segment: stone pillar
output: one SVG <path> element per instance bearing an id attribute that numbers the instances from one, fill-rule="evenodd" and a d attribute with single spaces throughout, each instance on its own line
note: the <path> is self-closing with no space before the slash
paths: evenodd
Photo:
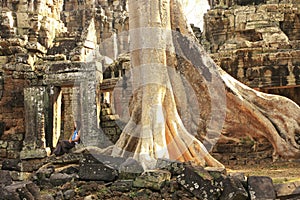
<path id="1" fill-rule="evenodd" d="M 65 139 L 68 139 L 74 130 L 74 122 L 75 120 L 79 120 L 80 122 L 80 116 L 73 115 L 73 111 L 72 102 L 73 91 L 72 88 L 68 87 L 64 87 L 66 88 L 62 88 L 63 96 L 63 103 L 64 107 L 62 119 L 63 123 L 63 133 L 62 137 Z M 76 100 L 75 98 L 74 100 Z"/>
<path id="2" fill-rule="evenodd" d="M 97 113 L 97 107 L 99 99 L 97 96 L 98 92 L 97 91 L 98 85 L 101 80 L 97 79 L 100 77 L 101 71 L 97 70 L 96 63 L 92 62 L 84 66 L 86 69 L 85 73 L 82 73 L 82 77 L 78 79 L 80 88 L 79 91 L 79 98 L 78 102 L 80 103 L 80 107 L 81 125 L 81 139 L 82 143 L 86 146 L 94 146 L 98 147 L 103 148 L 107 146 L 107 138 L 99 127 L 99 116 Z"/>
<path id="3" fill-rule="evenodd" d="M 96 85 L 96 80 L 85 80 L 80 83 L 80 88 L 81 110 L 81 124 L 82 122 L 81 131 L 81 137 L 82 141 L 85 146 L 96 146 L 101 148 L 103 146 L 102 142 L 104 141 L 104 134 L 101 133 L 97 127 L 98 127 L 97 122 L 97 114 L 96 89 L 97 83 Z"/>
<path id="4" fill-rule="evenodd" d="M 41 158 L 45 157 L 50 153 L 50 149 L 46 148 L 45 129 L 45 123 L 46 125 L 45 119 L 47 115 L 47 112 L 49 104 L 49 96 L 47 92 L 46 87 L 40 86 L 35 87 L 24 88 L 25 125 L 26 132 L 25 133 L 25 137 L 23 143 L 23 148 L 20 154 L 20 159 L 37 158 Z"/>

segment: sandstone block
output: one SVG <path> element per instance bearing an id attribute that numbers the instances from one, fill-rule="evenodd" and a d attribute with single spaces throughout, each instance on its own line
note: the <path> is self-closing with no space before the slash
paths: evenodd
<path id="1" fill-rule="evenodd" d="M 23 159 L 38 158 L 45 158 L 47 156 L 47 152 L 46 149 L 35 149 L 29 150 L 25 149 L 27 150 L 22 150 L 20 153 L 20 158 Z"/>
<path id="2" fill-rule="evenodd" d="M 187 165 L 184 170 L 181 174 L 177 176 L 177 182 L 193 194 L 198 198 L 203 199 L 210 199 L 214 200 L 218 199 L 221 193 L 221 188 L 218 187 L 214 185 L 214 181 L 213 177 L 203 168 L 204 167 Z"/>
<path id="3" fill-rule="evenodd" d="M 6 64 L 8 61 L 8 57 L 6 56 L 0 56 L 0 65 Z"/>
<path id="4" fill-rule="evenodd" d="M 19 159 L 7 159 L 3 161 L 2 164 L 2 170 L 18 171 L 22 170 L 21 169 L 20 162 L 22 161 Z"/>
<path id="5" fill-rule="evenodd" d="M 289 199 L 291 197 L 296 196 L 294 195 L 300 196 L 300 181 L 296 181 L 298 182 L 285 183 L 281 184 L 277 184 L 274 186 L 277 196 L 277 198 L 284 199 Z"/>
<path id="6" fill-rule="evenodd" d="M 156 168 L 161 169 L 167 170 L 171 172 L 173 176 L 174 175 L 178 175 L 182 173 L 184 169 L 184 163 L 177 161 L 170 160 L 166 159 L 158 159 L 157 163 L 156 164 Z"/>
<path id="7" fill-rule="evenodd" d="M 0 157 L 3 158 L 7 158 L 7 150 L 5 149 L 0 149 Z"/>
<path id="8" fill-rule="evenodd" d="M 119 170 L 119 179 L 126 179 L 124 180 L 130 179 L 134 179 L 139 176 L 140 176 L 143 171 L 144 171 L 143 168 L 139 162 L 132 158 L 128 158 L 125 162 L 120 165 Z"/>
<path id="9" fill-rule="evenodd" d="M 12 184 L 12 178 L 9 171 L 5 170 L 0 170 L 0 189 L 2 186 L 6 186 Z"/>
<path id="10" fill-rule="evenodd" d="M 248 198 L 248 194 L 247 192 L 240 181 L 236 178 L 232 177 L 227 177 L 226 179 L 222 181 L 223 183 L 223 191 L 221 197 L 220 195 L 220 200 L 247 200 Z"/>
<path id="11" fill-rule="evenodd" d="M 170 181 L 171 175 L 172 174 L 168 171 L 162 170 L 148 170 L 150 171 L 145 171 L 141 176 L 137 177 L 133 183 L 133 186 L 139 188 L 147 188 L 151 189 L 158 190 L 167 182 L 165 181 Z"/>
<path id="12" fill-rule="evenodd" d="M 271 178 L 270 177 L 260 176 L 251 176 L 249 177 L 248 178 L 248 189 L 250 196 L 251 200 L 267 200 L 276 199 L 276 194 L 273 186 L 273 182 Z"/>
<path id="13" fill-rule="evenodd" d="M 29 14 L 25 13 L 18 12 L 16 13 L 17 17 L 17 26 L 20 28 L 30 28 L 28 15 Z"/>
<path id="14" fill-rule="evenodd" d="M 32 182 L 28 181 L 22 181 L 24 182 L 17 183 L 4 187 L 2 192 L 0 192 L 2 198 L 5 199 L 23 199 L 32 200 L 39 199 L 40 196 L 40 192 L 38 187 Z"/>
<path id="15" fill-rule="evenodd" d="M 114 191 L 126 192 L 130 191 L 133 186 L 133 180 L 118 180 L 116 181 L 112 184 L 111 189 Z"/>
<path id="16" fill-rule="evenodd" d="M 74 177 L 74 176 L 66 174 L 60 173 L 55 173 L 51 175 L 50 178 L 50 183 L 54 186 L 59 186 L 71 181 Z"/>
<path id="17" fill-rule="evenodd" d="M 117 170 L 112 167 L 103 163 L 106 161 L 100 161 L 104 158 L 103 157 L 99 158 L 100 157 L 97 158 L 90 154 L 85 154 L 83 159 L 80 162 L 79 174 L 79 178 L 85 180 L 89 180 L 108 181 L 112 181 L 116 179 L 118 175 L 118 174 Z"/>
<path id="18" fill-rule="evenodd" d="M 32 173 L 24 172 L 14 171 L 10 171 L 10 175 L 11 175 L 13 181 L 29 181 L 31 178 L 32 177 Z"/>

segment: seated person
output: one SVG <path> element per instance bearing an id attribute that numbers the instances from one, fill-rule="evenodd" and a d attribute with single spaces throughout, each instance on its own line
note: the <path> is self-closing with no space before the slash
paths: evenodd
<path id="1" fill-rule="evenodd" d="M 54 151 L 53 152 L 56 156 L 60 156 L 64 154 L 64 153 L 68 153 L 70 149 L 72 149 L 77 144 L 80 142 L 80 129 L 81 125 L 79 121 L 75 121 L 74 124 L 74 131 L 72 135 L 70 136 L 69 140 L 65 140 L 59 141 Z"/>

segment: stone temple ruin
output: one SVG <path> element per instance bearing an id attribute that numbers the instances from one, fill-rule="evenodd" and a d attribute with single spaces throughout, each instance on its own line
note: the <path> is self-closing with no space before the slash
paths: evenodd
<path id="1" fill-rule="evenodd" d="M 26 160 L 19 171 L 25 172 L 32 171 L 35 159 L 47 157 L 59 139 L 68 137 L 73 128 L 73 120 L 78 119 L 82 121 L 82 138 L 85 145 L 104 147 L 116 141 L 123 125 L 116 123 L 123 102 L 120 82 L 126 84 L 126 70 L 130 67 L 127 52 L 129 46 L 127 5 L 125 0 L 52 0 L 28 1 L 2 0 L 0 20 L 1 29 L 0 37 L 0 161 L 7 160 L 15 161 Z M 205 23 L 203 33 L 195 26 L 194 31 L 203 45 L 219 65 L 240 81 L 258 90 L 285 95 L 300 104 L 300 66 L 300 4 L 295 0 L 209 0 L 211 8 L 204 17 Z M 217 145 L 213 153 L 224 163 L 235 162 L 241 164 L 248 163 L 247 154 L 261 155 L 255 158 L 263 160 L 267 159 L 271 160 L 272 147 L 268 144 L 259 144 L 257 149 L 267 153 L 253 152 L 251 140 L 247 147 L 247 140 L 241 149 L 241 153 L 230 145 L 222 144 L 223 149 Z"/>

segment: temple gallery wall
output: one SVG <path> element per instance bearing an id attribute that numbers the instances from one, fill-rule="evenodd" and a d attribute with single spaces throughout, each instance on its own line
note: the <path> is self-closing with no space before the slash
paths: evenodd
<path id="1" fill-rule="evenodd" d="M 82 138 L 85 145 L 105 147 L 117 140 L 124 124 L 119 120 L 122 115 L 122 105 L 129 100 L 123 98 L 122 88 L 126 86 L 126 80 L 130 66 L 128 52 L 129 44 L 127 3 L 122 0 L 112 1 L 108 0 L 90 1 L 64 0 L 18 1 L 8 0 L 2 2 L 0 17 L 1 32 L 0 47 L 0 160 L 32 160 L 46 157 L 59 139 L 68 137 L 73 128 L 73 120 L 82 120 Z M 283 95 L 300 104 L 300 9 L 300 5 L 296 1 L 280 0 L 264 1 L 246 0 L 233 0 L 231 1 L 210 1 L 211 9 L 204 16 L 205 25 L 202 33 L 198 27 L 193 27 L 199 41 L 210 54 L 217 64 L 243 83 L 258 90 Z M 242 144 L 227 143 L 214 147 L 213 153 L 224 163 L 237 162 L 244 163 L 271 161 L 272 147 L 263 139 L 257 143 L 250 138 L 244 138 Z M 34 170 L 24 165 L 20 170 L 24 172 Z M 256 149 L 252 150 L 255 142 Z"/>

